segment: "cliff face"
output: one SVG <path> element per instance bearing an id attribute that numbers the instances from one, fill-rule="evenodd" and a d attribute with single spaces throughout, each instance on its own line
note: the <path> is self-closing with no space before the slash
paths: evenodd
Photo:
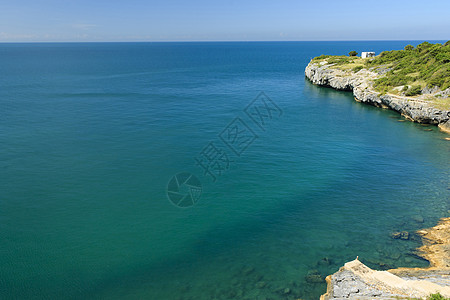
<path id="1" fill-rule="evenodd" d="M 340 90 L 352 91 L 357 101 L 384 108 L 388 108 L 398 112 L 412 121 L 423 123 L 438 125 L 441 127 L 448 128 L 450 124 L 450 110 L 442 110 L 434 107 L 427 101 L 410 97 L 387 94 L 381 95 L 372 88 L 372 81 L 377 78 L 380 74 L 364 69 L 360 70 L 359 72 L 347 71 L 331 68 L 332 64 L 327 64 L 326 62 L 318 63 L 310 62 L 305 70 L 305 75 L 312 83 L 323 86 L 331 87 Z"/>

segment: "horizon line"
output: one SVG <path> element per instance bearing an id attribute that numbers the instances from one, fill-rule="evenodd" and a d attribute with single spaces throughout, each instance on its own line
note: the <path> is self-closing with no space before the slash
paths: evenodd
<path id="1" fill-rule="evenodd" d="M 78 41 L 0 41 L 0 44 L 20 44 L 55 43 L 219 43 L 217 42 L 226 43 L 231 43 L 246 42 L 250 43 L 255 42 L 316 42 L 362 42 L 385 41 L 446 41 L 450 41 L 446 39 L 376 39 L 358 40 L 354 40 L 348 39 L 350 40 L 194 40 L 190 41 L 182 40 L 155 41 L 144 41 L 146 40 L 138 41 Z"/>

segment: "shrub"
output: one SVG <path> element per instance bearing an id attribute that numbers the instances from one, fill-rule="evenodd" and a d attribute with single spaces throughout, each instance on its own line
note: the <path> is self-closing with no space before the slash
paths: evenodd
<path id="1" fill-rule="evenodd" d="M 432 77 L 427 83 L 427 86 L 430 87 L 436 86 L 439 87 L 443 86 L 444 82 L 444 80 L 438 76 L 436 76 Z"/>
<path id="2" fill-rule="evenodd" d="M 414 49 L 415 48 L 411 45 L 406 45 L 404 48 L 405 51 L 410 51 Z"/>
<path id="3" fill-rule="evenodd" d="M 361 70 L 362 68 L 363 70 L 363 66 L 357 66 L 353 68 L 352 71 L 356 73 L 357 72 Z"/>
<path id="4" fill-rule="evenodd" d="M 408 96 L 413 96 L 421 94 L 421 86 L 419 85 L 415 85 L 411 87 L 406 91 L 405 95 Z"/>
<path id="5" fill-rule="evenodd" d="M 440 293 L 435 293 L 437 294 L 432 294 L 426 298 L 428 299 L 426 300 L 449 300 L 449 298 L 447 298 L 443 297 Z"/>
<path id="6" fill-rule="evenodd" d="M 386 74 L 387 79 L 381 79 L 376 80 L 375 85 L 380 92 L 386 85 L 390 88 L 400 85 L 405 85 L 410 84 L 417 80 L 424 81 L 427 86 L 438 86 L 443 90 L 450 85 L 450 41 L 443 45 L 439 44 L 433 44 L 426 42 L 422 43 L 415 48 L 411 48 L 410 45 L 405 46 L 405 50 L 391 51 L 385 51 L 370 61 L 365 62 L 366 67 L 370 67 L 382 65 L 389 65 L 392 71 Z"/>
<path id="7" fill-rule="evenodd" d="M 435 57 L 436 60 L 442 62 L 442 63 L 446 63 L 450 62 L 450 53 L 438 53 Z"/>
<path id="8" fill-rule="evenodd" d="M 350 51 L 349 54 L 349 56 L 357 56 L 358 53 L 355 51 Z"/>

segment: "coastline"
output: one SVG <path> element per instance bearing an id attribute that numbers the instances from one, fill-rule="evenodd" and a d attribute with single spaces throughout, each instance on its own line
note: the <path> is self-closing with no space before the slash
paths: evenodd
<path id="1" fill-rule="evenodd" d="M 320 297 L 321 300 L 342 299 L 398 299 L 425 298 L 431 294 L 438 292 L 445 297 L 450 297 L 450 217 L 443 217 L 435 227 L 416 231 L 422 238 L 423 245 L 417 249 L 417 255 L 429 261 L 431 266 L 424 268 L 401 268 L 384 271 L 376 271 L 369 268 L 360 262 L 358 258 L 353 261 L 347 263 L 335 273 L 326 277 L 327 287 L 327 292 Z"/>
<path id="2" fill-rule="evenodd" d="M 381 75 L 382 71 L 375 69 L 363 69 L 356 72 L 352 70 L 343 70 L 336 68 L 332 68 L 334 64 L 330 64 L 326 61 L 318 62 L 311 61 L 305 69 L 305 76 L 314 84 L 321 86 L 330 87 L 339 90 L 348 91 L 352 91 L 356 101 L 382 108 L 396 111 L 410 121 L 426 124 L 436 125 L 444 132 L 450 134 L 450 110 L 436 107 L 431 102 L 414 97 L 400 96 L 387 93 L 382 95 L 373 88 L 373 81 Z"/>
<path id="3" fill-rule="evenodd" d="M 438 292 L 445 297 L 450 297 L 450 217 L 443 217 L 435 227 L 417 231 L 417 235 L 421 236 L 423 245 L 417 249 L 416 254 L 429 262 L 430 266 L 426 268 L 400 268 L 383 271 L 373 270 L 361 263 L 358 258 L 345 264 L 335 273 L 326 277 L 327 287 L 327 292 L 320 297 L 321 300 L 342 299 L 396 299 L 425 298 L 432 294 Z M 373 87 L 373 81 L 384 74 L 383 70 L 373 68 L 354 71 L 350 69 L 344 70 L 335 67 L 326 61 L 316 62 L 312 60 L 305 69 L 305 75 L 313 84 L 345 91 L 352 91 L 355 101 L 364 103 L 380 108 L 394 110 L 410 121 L 424 124 L 437 125 L 442 132 L 450 134 L 450 109 L 439 107 L 421 97 L 410 97 L 378 92 Z"/>

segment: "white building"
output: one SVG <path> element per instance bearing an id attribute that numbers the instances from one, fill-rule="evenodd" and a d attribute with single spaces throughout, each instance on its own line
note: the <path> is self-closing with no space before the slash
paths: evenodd
<path id="1" fill-rule="evenodd" d="M 361 54 L 361 58 L 375 57 L 375 52 L 362 52 Z"/>

